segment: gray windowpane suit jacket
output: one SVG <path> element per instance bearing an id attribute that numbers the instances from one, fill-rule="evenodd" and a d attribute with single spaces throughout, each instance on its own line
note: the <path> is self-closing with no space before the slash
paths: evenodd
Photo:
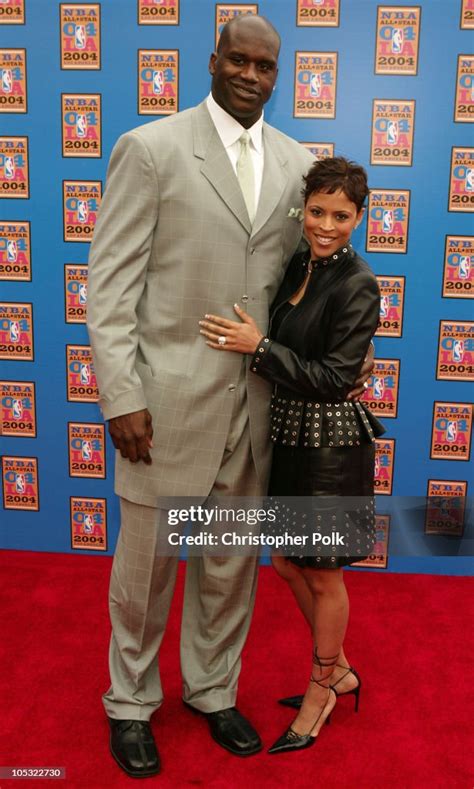
<path id="1" fill-rule="evenodd" d="M 105 191 L 90 252 L 89 269 L 88 327 L 100 393 L 100 406 L 106 419 L 148 407 L 153 417 L 154 434 L 151 466 L 122 459 L 117 452 L 115 484 L 117 494 L 137 503 L 156 507 L 156 496 L 194 495 L 204 497 L 210 492 L 220 465 L 229 429 L 235 393 L 242 367 L 242 355 L 210 349 L 199 332 L 198 321 L 208 312 L 235 319 L 234 302 L 246 308 L 262 330 L 266 332 L 269 308 L 288 264 L 301 239 L 301 222 L 289 213 L 291 208 L 301 207 L 302 175 L 308 170 L 313 158 L 301 145 L 264 122 L 264 172 L 258 209 L 252 228 L 238 181 L 204 102 L 199 106 L 131 130 L 118 140 L 110 160 Z M 270 461 L 269 406 L 271 386 L 247 369 L 247 391 L 252 451 L 259 477 L 266 480 Z"/>

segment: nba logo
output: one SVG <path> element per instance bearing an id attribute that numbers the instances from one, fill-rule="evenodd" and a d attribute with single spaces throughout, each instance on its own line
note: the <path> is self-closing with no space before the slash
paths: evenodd
<path id="1" fill-rule="evenodd" d="M 387 129 L 387 144 L 391 145 L 395 145 L 398 140 L 398 121 L 389 121 Z"/>
<path id="2" fill-rule="evenodd" d="M 93 519 L 92 515 L 88 514 L 87 513 L 84 517 L 84 532 L 88 533 L 92 533 L 93 529 Z"/>
<path id="3" fill-rule="evenodd" d="M 87 120 L 85 114 L 78 114 L 76 120 L 76 133 L 79 138 L 85 138 L 87 131 Z"/>
<path id="4" fill-rule="evenodd" d="M 4 160 L 4 171 L 6 179 L 14 179 L 15 175 L 15 169 L 13 157 L 6 156 Z"/>
<path id="5" fill-rule="evenodd" d="M 85 29 L 84 25 L 75 25 L 75 48 L 80 50 L 85 49 L 86 43 L 86 38 Z"/>
<path id="6" fill-rule="evenodd" d="M 86 384 L 86 385 L 90 383 L 90 372 L 89 365 L 87 364 L 81 364 L 80 371 L 80 378 L 81 384 Z"/>
<path id="7" fill-rule="evenodd" d="M 462 362 L 464 354 L 464 344 L 463 340 L 455 340 L 453 344 L 453 361 L 458 362 Z"/>
<path id="8" fill-rule="evenodd" d="M 19 340 L 19 336 L 20 332 L 19 325 L 17 321 L 10 321 L 10 329 L 9 333 L 11 342 L 16 342 Z"/>
<path id="9" fill-rule="evenodd" d="M 1 79 L 2 89 L 2 93 L 12 93 L 12 84 L 13 80 L 12 75 L 12 71 L 9 69 L 2 69 Z"/>
<path id="10" fill-rule="evenodd" d="M 387 317 L 389 309 L 389 299 L 387 295 L 383 295 L 381 296 L 380 307 L 380 317 L 384 318 Z"/>
<path id="11" fill-rule="evenodd" d="M 21 494 L 25 491 L 25 479 L 23 474 L 19 473 L 15 475 L 15 488 L 17 492 Z"/>
<path id="12" fill-rule="evenodd" d="M 87 302 L 87 285 L 84 283 L 82 283 L 79 288 L 79 303 L 85 305 Z"/>
<path id="13" fill-rule="evenodd" d="M 17 420 L 21 419 L 23 412 L 23 408 L 21 400 L 17 398 L 16 397 L 13 401 L 13 418 Z"/>
<path id="14" fill-rule="evenodd" d="M 459 264 L 459 279 L 469 279 L 470 271 L 470 256 L 461 256 Z"/>
<path id="15" fill-rule="evenodd" d="M 383 233 L 390 233 L 393 228 L 393 214 L 392 210 L 384 210 L 383 213 L 382 229 Z"/>
<path id="16" fill-rule="evenodd" d="M 320 74 L 314 73 L 311 75 L 310 86 L 310 95 L 314 97 L 319 97 L 321 93 L 321 78 Z"/>
<path id="17" fill-rule="evenodd" d="M 159 95 L 163 93 L 164 82 L 163 71 L 153 71 L 153 90 L 154 94 Z"/>
<path id="18" fill-rule="evenodd" d="M 379 377 L 374 377 L 373 384 L 373 393 L 375 399 L 383 399 L 384 393 L 384 379 Z"/>
<path id="19" fill-rule="evenodd" d="M 88 208 L 87 201 L 80 200 L 78 203 L 78 212 L 77 210 L 78 221 L 81 223 L 86 223 L 88 218 Z"/>
<path id="20" fill-rule="evenodd" d="M 448 442 L 454 442 L 456 441 L 457 433 L 457 425 L 455 421 L 448 421 L 446 432 L 446 437 Z"/>
<path id="21" fill-rule="evenodd" d="M 83 460 L 90 460 L 92 456 L 92 449 L 90 441 L 86 440 L 83 440 L 81 449 L 82 455 Z"/>
<path id="22" fill-rule="evenodd" d="M 17 245 L 16 240 L 12 239 L 7 241 L 7 258 L 8 262 L 12 263 L 16 262 L 17 258 Z"/>
<path id="23" fill-rule="evenodd" d="M 380 470 L 380 459 L 378 455 L 375 456 L 374 476 L 376 478 L 380 477 L 379 476 Z"/>
<path id="24" fill-rule="evenodd" d="M 466 191 L 474 191 L 474 170 L 470 168 L 469 167 L 466 171 Z"/>
<path id="25" fill-rule="evenodd" d="M 403 30 L 398 28 L 394 28 L 392 32 L 392 52 L 395 54 L 400 54 L 403 49 L 404 37 Z"/>

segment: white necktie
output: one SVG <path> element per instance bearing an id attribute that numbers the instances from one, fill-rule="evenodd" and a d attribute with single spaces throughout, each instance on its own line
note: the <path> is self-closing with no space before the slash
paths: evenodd
<path id="1" fill-rule="evenodd" d="M 236 166 L 237 174 L 251 223 L 253 223 L 255 216 L 255 189 L 254 172 L 249 145 L 250 141 L 250 136 L 248 132 L 244 131 L 240 138 L 240 151 Z"/>

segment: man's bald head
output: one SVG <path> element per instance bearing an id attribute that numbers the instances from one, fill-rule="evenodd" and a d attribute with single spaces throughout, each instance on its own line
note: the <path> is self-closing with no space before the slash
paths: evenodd
<path id="1" fill-rule="evenodd" d="M 217 53 L 219 53 L 223 46 L 229 43 L 234 31 L 243 34 L 259 35 L 266 38 L 268 36 L 274 39 L 278 53 L 281 45 L 281 39 L 279 34 L 275 28 L 269 20 L 262 16 L 250 14 L 242 14 L 235 17 L 225 24 L 220 37 L 217 48 Z"/>

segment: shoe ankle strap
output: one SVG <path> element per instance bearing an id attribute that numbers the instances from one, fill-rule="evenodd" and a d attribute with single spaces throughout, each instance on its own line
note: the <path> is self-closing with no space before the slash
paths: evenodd
<path id="1" fill-rule="evenodd" d="M 337 660 L 339 657 L 339 653 L 335 656 L 324 657 L 319 655 L 317 649 L 317 645 L 315 645 L 313 652 L 313 664 L 321 668 L 332 667 L 337 666 Z"/>

